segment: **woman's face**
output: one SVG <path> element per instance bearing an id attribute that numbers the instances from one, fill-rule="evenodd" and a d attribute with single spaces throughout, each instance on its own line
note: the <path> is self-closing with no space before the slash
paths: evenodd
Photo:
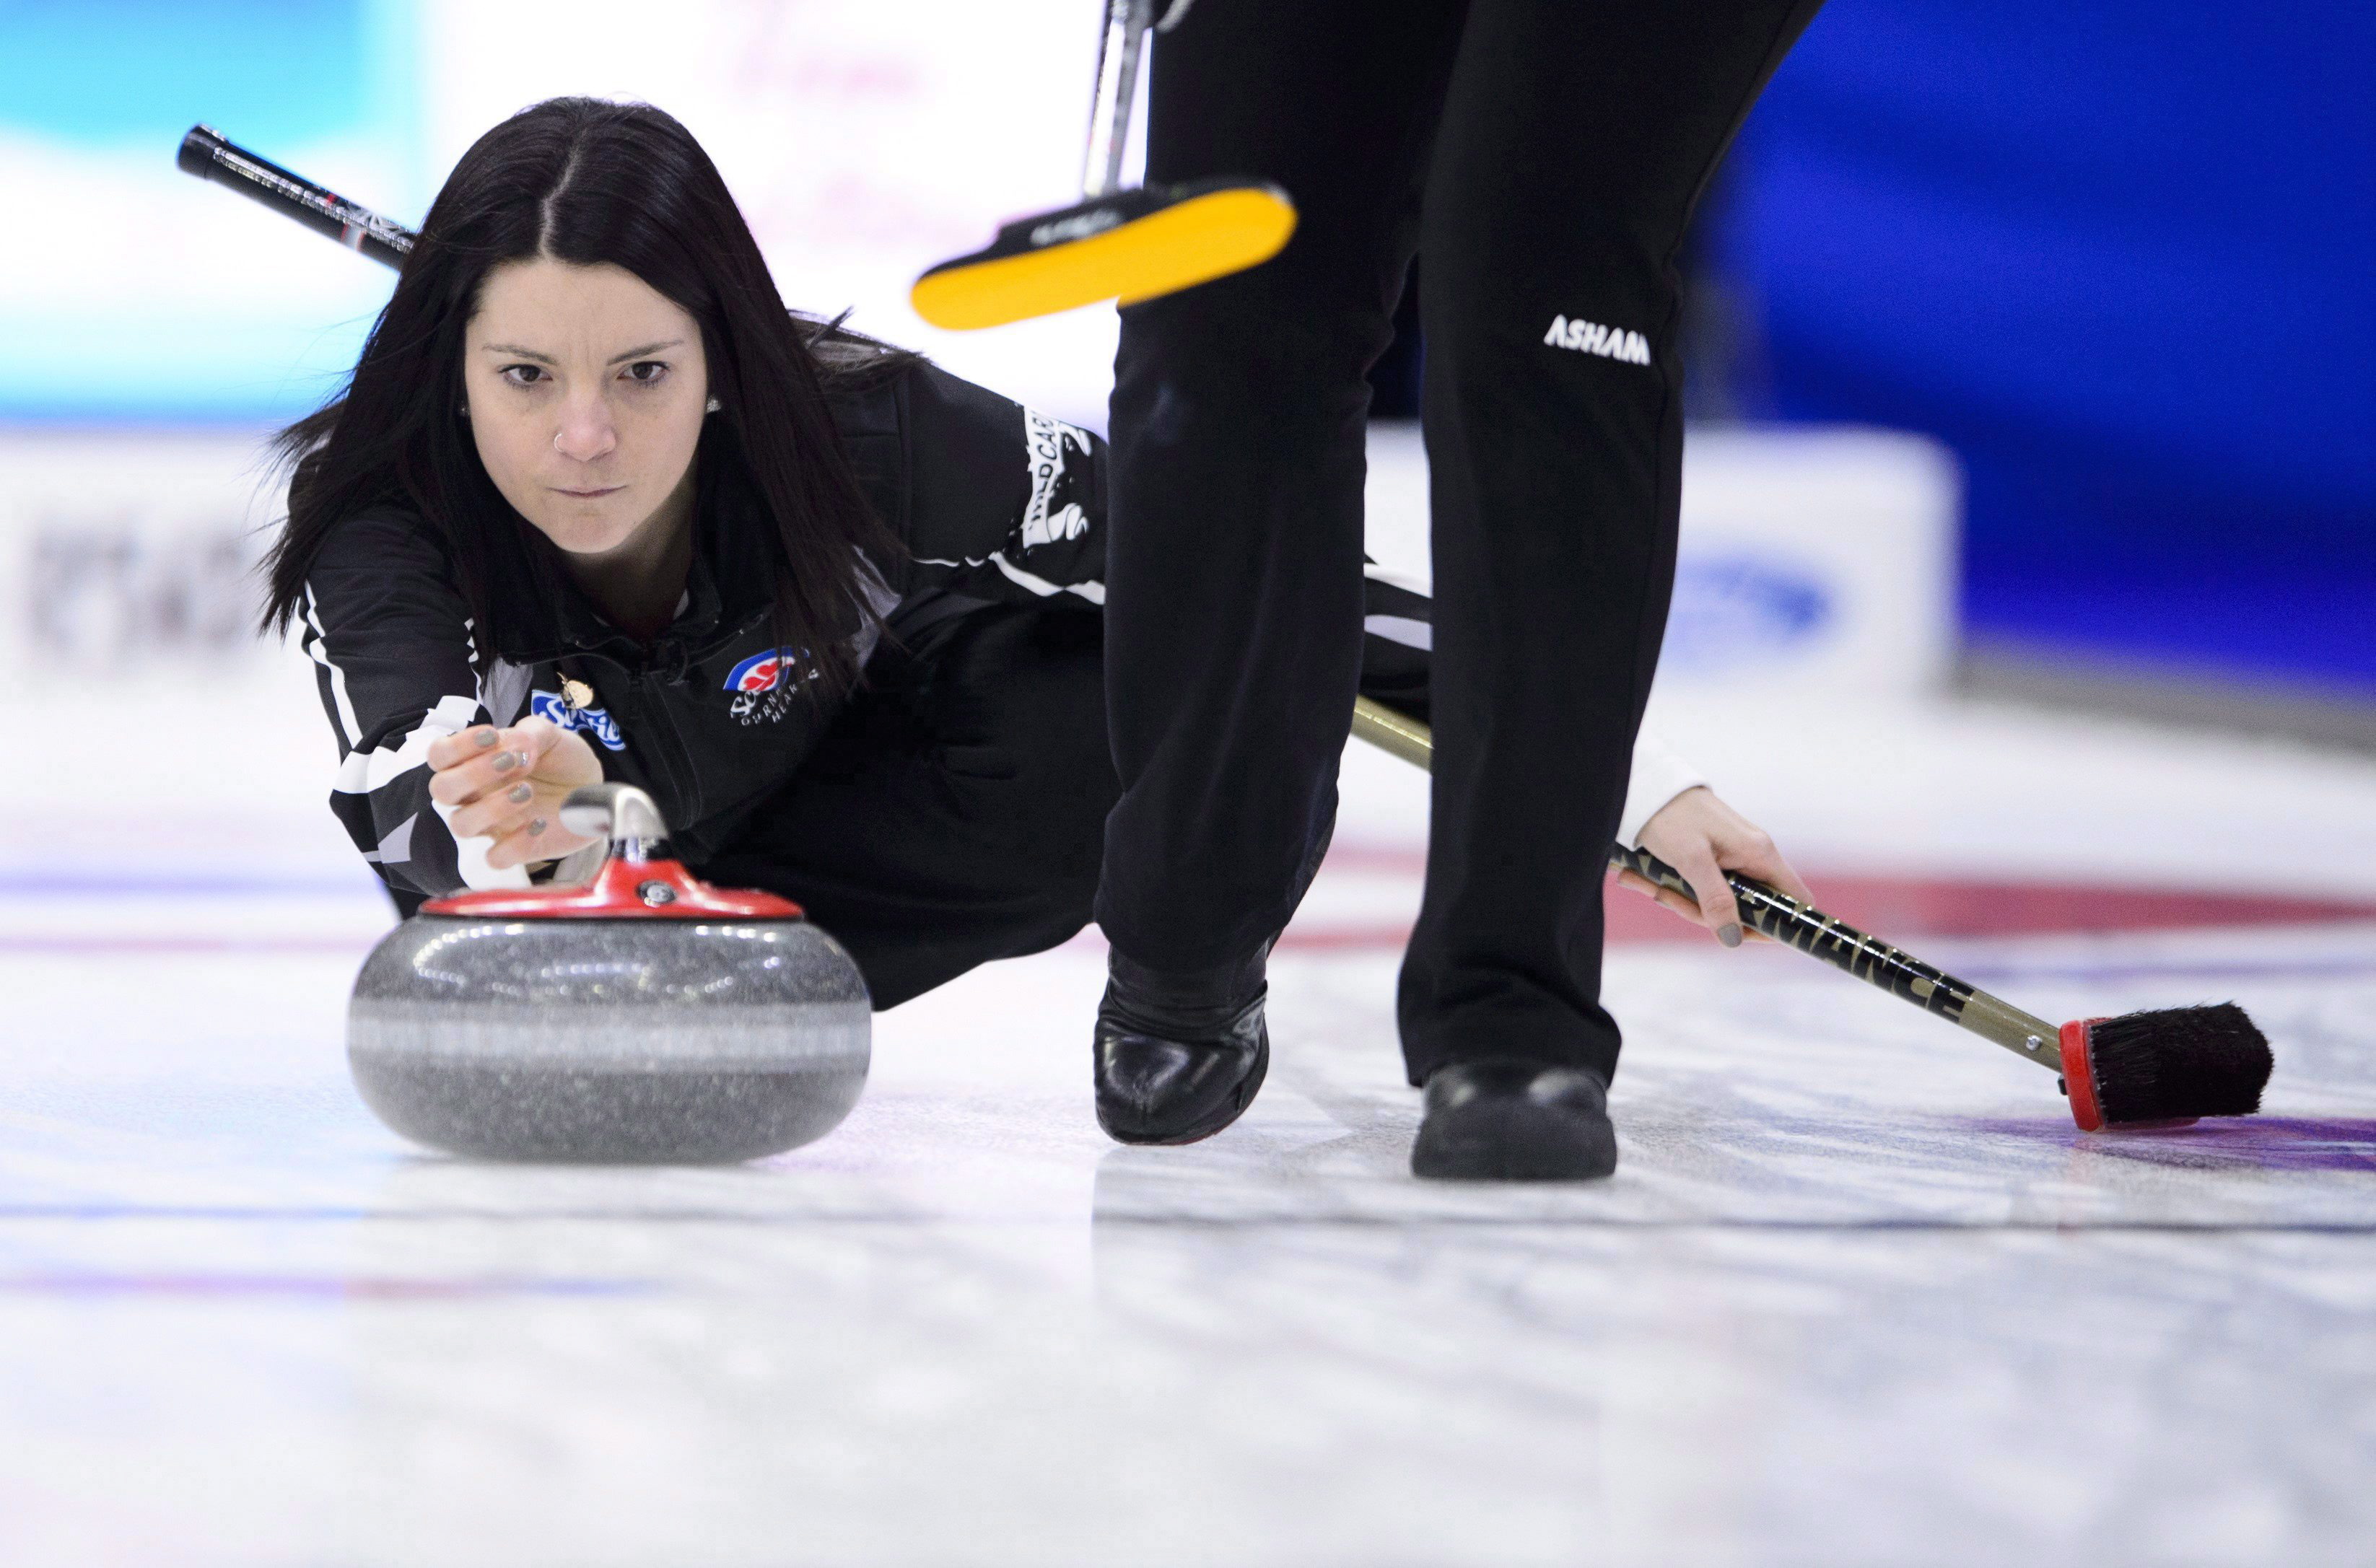
<path id="1" fill-rule="evenodd" d="M 700 328 L 694 318 L 631 272 L 609 264 L 581 267 L 541 257 L 502 265 L 489 273 L 466 331 L 464 380 L 469 422 L 483 465 L 505 500 L 557 546 L 576 555 L 604 556 L 620 550 L 665 510 L 675 516 L 688 503 L 708 391 Z"/>

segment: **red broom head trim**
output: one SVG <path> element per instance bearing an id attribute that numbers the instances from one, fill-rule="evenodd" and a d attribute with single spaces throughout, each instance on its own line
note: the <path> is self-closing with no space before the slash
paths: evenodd
<path id="1" fill-rule="evenodd" d="M 2096 1090 L 2096 1085 L 2088 1050 L 2088 1029 L 2100 1018 L 2065 1022 L 2060 1029 L 2059 1039 L 2063 1078 L 2071 1111 L 2077 1125 L 2082 1131 L 2096 1132 L 2105 1125 Z"/>

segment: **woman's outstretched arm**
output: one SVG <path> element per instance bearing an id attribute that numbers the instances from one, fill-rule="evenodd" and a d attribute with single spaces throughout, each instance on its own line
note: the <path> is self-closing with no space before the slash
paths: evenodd
<path id="1" fill-rule="evenodd" d="M 491 721 L 469 610 L 448 576 L 442 556 L 416 520 L 397 513 L 367 513 L 334 529 L 307 576 L 301 616 L 301 644 L 315 664 L 318 688 L 339 745 L 339 760 L 330 806 L 361 852 L 400 897 L 443 895 L 468 886 L 527 885 L 526 872 L 488 866 L 485 839 L 456 839 L 447 820 L 452 809 L 432 798 L 430 750 L 435 741 Z"/>

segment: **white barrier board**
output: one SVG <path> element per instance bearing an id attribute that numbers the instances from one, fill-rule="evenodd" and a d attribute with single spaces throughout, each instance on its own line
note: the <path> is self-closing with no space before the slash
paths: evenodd
<path id="1" fill-rule="evenodd" d="M 1959 491 L 1952 457 L 1927 438 L 1870 430 L 1696 431 L 1687 445 L 1681 552 L 1660 680 L 1669 689 L 1824 688 L 1874 695 L 1937 691 L 1949 674 L 1954 652 L 1954 568 Z M 255 564 L 280 499 L 263 470 L 260 433 L 59 432 L 0 431 L 0 649 L 36 678 L 138 670 L 150 681 L 176 670 L 221 675 L 255 654 Z M 1426 576 L 1426 464 L 1415 430 L 1381 425 L 1372 433 L 1369 495 L 1372 552 L 1385 564 Z"/>
<path id="2" fill-rule="evenodd" d="M 0 431 L 0 651 L 36 685 L 60 680 L 130 677 L 147 686 L 192 677 L 211 682 L 261 662 L 265 647 L 254 633 L 261 589 L 253 571 L 268 540 L 260 529 L 280 513 L 279 491 L 267 471 L 264 434 L 258 432 L 55 431 L 35 427 Z"/>
<path id="3" fill-rule="evenodd" d="M 1835 690 L 1874 695 L 1935 693 L 1950 675 L 1955 650 L 1955 568 L 1961 488 L 1952 455 L 1928 437 L 1873 429 L 1776 428 L 1693 430 L 1686 439 L 1679 566 L 1658 680 L 1664 689 Z M 1371 431 L 1368 502 L 1370 552 L 1398 571 L 1427 577 L 1427 468 L 1417 427 L 1380 424 Z"/>

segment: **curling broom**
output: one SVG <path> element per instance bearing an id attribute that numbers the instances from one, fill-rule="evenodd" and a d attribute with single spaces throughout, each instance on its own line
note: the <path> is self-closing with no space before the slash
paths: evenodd
<path id="1" fill-rule="evenodd" d="M 1113 192 L 1070 208 L 1010 224 L 989 249 L 936 268 L 917 285 L 916 306 L 926 319 L 943 327 L 987 327 L 1121 295 L 1126 303 L 1175 291 L 1265 260 L 1284 244 L 1295 219 L 1283 193 L 1256 182 L 1220 180 Z M 208 125 L 188 131 L 176 159 L 183 171 L 238 192 L 367 256 L 400 269 L 417 239 L 413 232 L 237 145 Z M 1101 189 L 1111 187 L 1119 172 L 1118 126 Z"/>
<path id="2" fill-rule="evenodd" d="M 1755 930 L 2061 1075 L 2073 1120 L 2085 1131 L 2182 1125 L 2205 1117 L 2255 1113 L 2274 1063 L 2268 1042 L 2242 1010 L 2232 1004 L 2148 1011 L 2055 1026 L 1753 879 L 1727 873 L 1744 921 Z M 1432 742 L 1430 728 L 1365 696 L 1356 701 L 1353 734 L 1423 768 L 1432 766 Z M 1614 846 L 1610 863 L 1690 899 L 1697 897 L 1681 873 L 1645 850 Z"/>
<path id="3" fill-rule="evenodd" d="M 229 141 L 213 128 L 201 125 L 187 132 L 177 153 L 177 165 L 184 172 L 237 191 L 363 255 L 399 268 L 416 243 L 413 232 Z"/>
<path id="4" fill-rule="evenodd" d="M 1285 192 L 1268 182 L 1238 176 L 1123 189 L 1121 177 L 1139 68 L 1149 31 L 1166 30 L 1186 12 L 1189 0 L 1174 0 L 1161 24 L 1152 23 L 1153 0 L 1107 0 L 1080 202 L 1065 208 L 1027 216 L 1002 226 L 987 248 L 934 266 L 916 280 L 910 304 L 924 320 L 944 328 L 970 329 L 1002 325 L 1112 299 L 1127 304 L 1173 292 L 1261 264 L 1283 249 L 1296 224 L 1295 208 Z"/>

